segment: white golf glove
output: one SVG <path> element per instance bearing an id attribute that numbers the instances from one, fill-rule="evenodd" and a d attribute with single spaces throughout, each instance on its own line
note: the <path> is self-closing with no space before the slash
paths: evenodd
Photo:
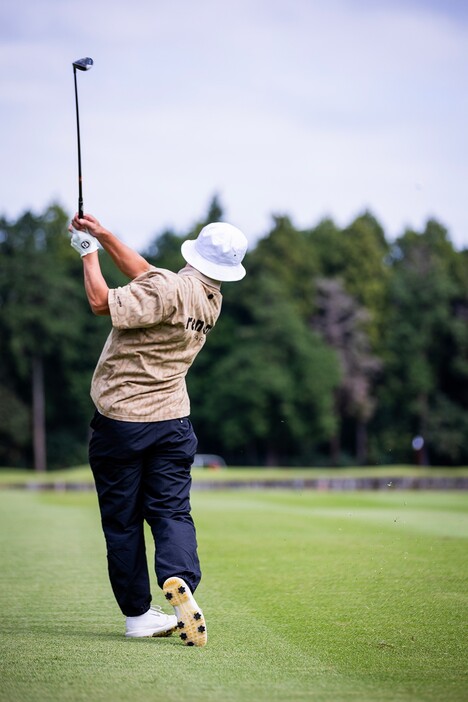
<path id="1" fill-rule="evenodd" d="M 99 249 L 100 248 L 98 240 L 92 235 L 87 232 L 83 232 L 73 229 L 71 240 L 71 246 L 79 253 L 81 257 L 85 256 Z"/>

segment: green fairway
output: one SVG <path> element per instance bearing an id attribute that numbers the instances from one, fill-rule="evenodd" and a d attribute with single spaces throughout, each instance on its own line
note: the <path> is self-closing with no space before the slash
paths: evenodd
<path id="1" fill-rule="evenodd" d="M 2 565 L 0 572 L 1 632 L 0 701 L 5 702 L 153 702 L 188 699 L 197 702 L 283 701 L 344 702 L 464 702 L 468 697 L 467 661 L 468 569 L 468 494 L 389 491 L 383 492 L 335 493 L 307 491 L 236 491 L 194 492 L 193 500 L 204 578 L 196 595 L 207 619 L 209 639 L 206 649 L 186 648 L 178 638 L 127 640 L 123 635 L 124 621 L 113 600 L 106 573 L 105 550 L 94 493 L 0 491 L 0 530 Z M 160 592 L 154 586 L 154 603 L 166 607 Z"/>

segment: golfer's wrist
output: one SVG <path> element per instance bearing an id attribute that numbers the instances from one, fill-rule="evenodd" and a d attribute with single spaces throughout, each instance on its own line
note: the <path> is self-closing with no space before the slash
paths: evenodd
<path id="1" fill-rule="evenodd" d="M 100 225 L 99 225 L 93 233 L 96 238 L 102 243 L 107 240 L 108 240 L 113 237 L 112 233 Z"/>
<path id="2" fill-rule="evenodd" d="M 83 265 L 89 268 L 89 267 L 93 267 L 97 264 L 99 264 L 99 258 L 98 251 L 96 250 L 82 256 L 81 259 L 83 263 Z"/>

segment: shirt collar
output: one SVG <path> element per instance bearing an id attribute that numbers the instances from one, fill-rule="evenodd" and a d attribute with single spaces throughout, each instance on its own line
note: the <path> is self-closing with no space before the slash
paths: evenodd
<path id="1" fill-rule="evenodd" d="M 190 265 L 188 263 L 185 267 L 178 271 L 178 275 L 189 275 L 197 278 L 208 285 L 215 288 L 219 290 L 221 287 L 221 283 L 206 276 L 202 273 Z"/>

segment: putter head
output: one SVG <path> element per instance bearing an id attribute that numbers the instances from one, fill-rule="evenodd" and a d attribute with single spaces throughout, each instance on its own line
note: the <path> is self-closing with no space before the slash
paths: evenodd
<path id="1" fill-rule="evenodd" d="M 84 58 L 82 58 L 75 61 L 73 64 L 74 69 L 77 69 L 83 71 L 89 70 L 92 66 L 93 62 L 92 58 L 88 57 Z"/>

